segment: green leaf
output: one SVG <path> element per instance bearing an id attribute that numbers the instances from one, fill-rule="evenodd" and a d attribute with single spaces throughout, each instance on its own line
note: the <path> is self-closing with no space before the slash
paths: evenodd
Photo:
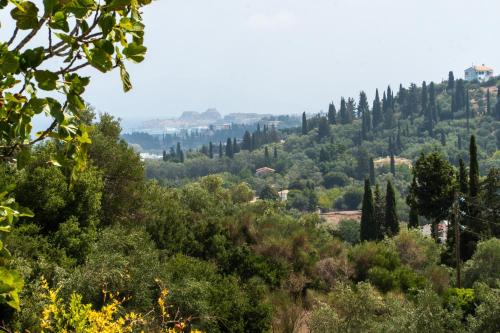
<path id="1" fill-rule="evenodd" d="M 104 36 L 107 36 L 112 30 L 115 25 L 116 24 L 115 19 L 111 14 L 106 14 L 100 17 L 98 24 L 102 31 Z"/>
<path id="2" fill-rule="evenodd" d="M 129 43 L 128 46 L 123 49 L 123 53 L 127 58 L 136 62 L 140 62 L 144 60 L 144 57 L 147 49 L 145 46 L 134 43 Z"/>
<path id="3" fill-rule="evenodd" d="M 12 9 L 11 13 L 11 17 L 16 21 L 16 25 L 19 29 L 24 30 L 35 29 L 38 25 L 38 17 L 37 17 L 39 9 L 37 7 L 33 2 L 28 1 L 22 2 L 17 4 L 16 8 Z"/>
<path id="4" fill-rule="evenodd" d="M 62 30 L 66 32 L 70 31 L 69 30 L 69 26 L 67 20 L 66 14 L 61 11 L 57 11 L 51 18 L 49 24 L 50 27 L 57 30 Z"/>
<path id="5" fill-rule="evenodd" d="M 41 64 L 43 62 L 44 58 L 44 48 L 42 47 L 38 47 L 36 48 L 27 50 L 20 56 L 19 65 L 22 70 L 26 70 L 29 68 L 35 68 Z"/>
<path id="6" fill-rule="evenodd" d="M 94 43 L 95 46 L 103 50 L 110 55 L 112 55 L 114 52 L 114 47 L 112 42 L 104 39 L 105 40 L 99 40 L 95 42 Z"/>
<path id="7" fill-rule="evenodd" d="M 89 51 L 90 58 L 88 58 L 89 61 L 91 65 L 99 70 L 104 73 L 105 72 L 109 71 L 112 67 L 112 62 L 111 57 L 107 52 L 100 48 L 96 47 Z"/>
<path id="8" fill-rule="evenodd" d="M 57 74 L 47 70 L 41 70 L 35 72 L 35 78 L 38 83 L 39 88 L 48 91 L 56 89 L 56 82 L 58 78 Z"/>
<path id="9" fill-rule="evenodd" d="M 120 61 L 120 75 L 124 91 L 127 92 L 132 89 L 132 84 L 131 84 L 129 75 L 124 65 Z"/>
<path id="10" fill-rule="evenodd" d="M 89 12 L 89 11 L 97 9 L 96 8 L 96 3 L 92 0 L 71 0 L 65 5 L 65 9 L 69 12 L 73 13 L 74 14 L 76 18 L 82 18 L 86 16 Z"/>
<path id="11" fill-rule="evenodd" d="M 18 70 L 19 66 L 19 58 L 12 52 L 7 51 L 6 53 L 0 56 L 0 72 L 3 76 L 9 73 L 14 73 Z"/>
<path id="12" fill-rule="evenodd" d="M 56 100 L 52 98 L 47 98 L 47 103 L 49 110 L 50 115 L 55 118 L 56 121 L 60 123 L 64 121 L 64 111 L 62 108 L 61 104 Z"/>
<path id="13" fill-rule="evenodd" d="M 48 17 L 49 16 L 54 13 L 56 8 L 61 6 L 58 6 L 58 0 L 45 0 L 43 1 L 44 5 L 45 13 Z"/>
<path id="14" fill-rule="evenodd" d="M 131 4 L 131 0 L 113 0 L 106 8 L 109 10 L 114 10 L 123 9 L 127 6 Z"/>

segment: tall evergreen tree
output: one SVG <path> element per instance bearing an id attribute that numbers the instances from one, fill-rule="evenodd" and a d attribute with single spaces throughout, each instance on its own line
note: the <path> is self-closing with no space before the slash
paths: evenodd
<path id="1" fill-rule="evenodd" d="M 213 144 L 210 140 L 209 145 L 209 158 L 212 159 L 213 159 L 214 154 L 213 151 Z"/>
<path id="2" fill-rule="evenodd" d="M 410 205 L 409 217 L 408 228 L 414 228 L 414 229 L 419 227 L 419 218 L 418 213 L 415 207 L 412 205 L 411 207 Z"/>
<path id="3" fill-rule="evenodd" d="M 184 163 L 184 157 L 185 159 L 184 154 L 184 153 L 181 149 L 180 153 L 179 158 L 180 163 Z"/>
<path id="4" fill-rule="evenodd" d="M 462 194 L 467 195 L 468 193 L 468 181 L 467 174 L 465 166 L 463 159 L 459 159 L 459 172 L 458 177 L 459 189 Z"/>
<path id="5" fill-rule="evenodd" d="M 429 86 L 429 102 L 428 107 L 430 108 L 430 112 L 433 123 L 437 123 L 437 110 L 436 93 L 435 86 L 434 82 L 431 82 Z"/>
<path id="6" fill-rule="evenodd" d="M 431 110 L 427 110 L 428 108 L 428 94 L 427 85 L 425 81 L 423 81 L 421 91 L 421 111 L 420 113 L 425 115 L 426 112 Z"/>
<path id="7" fill-rule="evenodd" d="M 164 149 L 163 152 L 163 161 L 167 161 L 168 160 L 168 156 L 166 151 Z"/>
<path id="8" fill-rule="evenodd" d="M 222 142 L 220 142 L 219 145 L 219 158 L 222 158 L 223 156 L 223 149 Z"/>
<path id="9" fill-rule="evenodd" d="M 467 88 L 466 95 L 466 125 L 467 131 L 469 134 L 470 130 L 470 121 L 471 115 L 470 108 L 469 91 Z"/>
<path id="10" fill-rule="evenodd" d="M 176 147 L 176 157 L 177 161 L 180 161 L 181 159 L 181 152 L 182 154 L 181 146 L 180 142 L 177 142 Z"/>
<path id="11" fill-rule="evenodd" d="M 374 161 L 372 157 L 370 159 L 369 173 L 370 179 L 371 184 L 375 184 L 376 180 L 375 169 L 374 165 Z"/>
<path id="12" fill-rule="evenodd" d="M 307 113 L 303 112 L 302 117 L 302 135 L 307 135 L 308 131 L 307 121 L 306 114 Z"/>
<path id="13" fill-rule="evenodd" d="M 354 99 L 349 97 L 346 104 L 346 123 L 352 123 L 353 119 L 357 118 L 356 117 L 356 104 Z"/>
<path id="14" fill-rule="evenodd" d="M 465 105 L 465 90 L 464 81 L 461 79 L 457 80 L 456 79 L 455 86 L 455 99 L 454 97 L 455 103 L 455 111 L 458 111 L 463 109 Z"/>
<path id="15" fill-rule="evenodd" d="M 241 149 L 251 151 L 252 149 L 252 140 L 250 132 L 248 130 L 244 133 L 241 145 Z"/>
<path id="16" fill-rule="evenodd" d="M 264 158 L 266 165 L 269 165 L 270 163 L 270 156 L 268 146 L 265 146 L 264 153 Z"/>
<path id="17" fill-rule="evenodd" d="M 333 124 L 332 125 L 337 123 L 336 118 L 336 109 L 333 102 L 332 101 L 329 105 L 328 114 L 328 120 L 329 124 Z"/>
<path id="18" fill-rule="evenodd" d="M 236 138 L 233 138 L 233 145 L 232 149 L 233 155 L 240 152 L 240 147 L 238 143 L 237 142 Z"/>
<path id="19" fill-rule="evenodd" d="M 418 90 L 416 84 L 412 83 L 410 86 L 408 93 L 408 96 L 407 117 L 410 117 L 412 120 L 418 113 Z"/>
<path id="20" fill-rule="evenodd" d="M 374 217 L 375 223 L 378 229 L 377 239 L 381 240 L 384 238 L 385 222 L 385 199 L 381 192 L 380 187 L 377 182 L 375 186 L 374 197 Z"/>
<path id="21" fill-rule="evenodd" d="M 396 236 L 399 232 L 399 220 L 397 215 L 396 206 L 396 198 L 394 189 L 390 180 L 388 180 L 387 183 L 386 194 L 385 199 L 386 197 L 385 208 L 385 223 L 384 221 L 385 231 L 388 236 Z"/>
<path id="22" fill-rule="evenodd" d="M 469 154 L 470 154 L 469 177 L 469 194 L 471 198 L 477 197 L 479 192 L 479 169 L 477 155 L 477 149 L 475 137 L 473 134 L 470 139 Z"/>
<path id="23" fill-rule="evenodd" d="M 394 154 L 391 150 L 390 159 L 390 170 L 393 176 L 395 176 L 396 170 L 395 163 L 395 159 Z"/>
<path id="24" fill-rule="evenodd" d="M 452 93 L 455 87 L 455 82 L 454 75 L 452 71 L 450 71 L 448 76 L 447 91 Z"/>
<path id="25" fill-rule="evenodd" d="M 233 158 L 232 140 L 229 138 L 228 138 L 226 143 L 225 150 L 225 155 L 229 158 Z"/>
<path id="26" fill-rule="evenodd" d="M 274 146 L 274 149 L 273 156 L 276 161 L 278 158 L 278 153 L 277 148 L 278 147 Z"/>
<path id="27" fill-rule="evenodd" d="M 362 118 L 363 114 L 367 113 L 369 112 L 369 108 L 367 96 L 365 92 L 363 91 L 360 92 L 359 100 L 357 108 L 358 111 L 357 116 L 358 118 Z"/>
<path id="28" fill-rule="evenodd" d="M 374 218 L 374 209 L 373 198 L 369 179 L 365 179 L 364 188 L 364 194 L 362 206 L 362 212 L 360 230 L 360 237 L 361 241 L 370 241 L 377 240 L 379 232 Z"/>
<path id="29" fill-rule="evenodd" d="M 380 101 L 378 89 L 376 91 L 375 98 L 373 102 L 372 112 L 373 116 L 373 128 L 376 128 L 382 123 L 383 119 L 381 107 L 381 103 Z"/>
<path id="30" fill-rule="evenodd" d="M 457 148 L 460 150 L 462 150 L 462 138 L 460 134 L 458 132 L 457 135 Z"/>

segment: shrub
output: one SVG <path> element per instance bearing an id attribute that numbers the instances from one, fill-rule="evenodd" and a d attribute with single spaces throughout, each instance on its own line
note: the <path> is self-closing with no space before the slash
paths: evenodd
<path id="1" fill-rule="evenodd" d="M 491 287 L 495 287 L 499 283 L 500 275 L 500 239 L 492 238 L 491 239 L 478 243 L 476 251 L 470 260 L 466 262 L 464 269 L 464 284 L 470 287 L 476 281 L 485 283 Z"/>
<path id="2" fill-rule="evenodd" d="M 360 224 L 358 221 L 350 219 L 346 219 L 348 220 L 341 220 L 338 226 L 338 233 L 343 240 L 351 244 L 356 244 L 360 242 Z"/>

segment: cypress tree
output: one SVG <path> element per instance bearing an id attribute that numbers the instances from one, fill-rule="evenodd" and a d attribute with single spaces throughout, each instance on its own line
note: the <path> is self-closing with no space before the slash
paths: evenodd
<path id="1" fill-rule="evenodd" d="M 384 238 L 384 234 L 385 226 L 384 227 L 385 219 L 385 202 L 384 197 L 382 194 L 378 183 L 377 182 L 375 186 L 374 197 L 374 217 L 375 223 L 378 229 L 378 233 L 377 238 L 379 240 Z"/>
<path id="2" fill-rule="evenodd" d="M 341 99 L 339 115 L 341 124 L 347 124 L 351 122 L 352 121 L 353 103 L 349 97 L 348 102 L 347 104 L 345 100 L 343 97 Z M 348 104 L 350 104 L 351 108 L 348 108 Z"/>
<path id="3" fill-rule="evenodd" d="M 162 156 L 163 160 L 163 161 L 167 161 L 168 159 L 167 153 L 164 149 L 163 152 L 163 158 Z"/>
<path id="4" fill-rule="evenodd" d="M 270 157 L 269 153 L 268 146 L 265 146 L 264 153 L 264 158 L 267 165 L 269 165 L 270 161 Z"/>
<path id="5" fill-rule="evenodd" d="M 211 141 L 209 143 L 209 158 L 212 159 L 213 159 L 213 145 Z"/>
<path id="6" fill-rule="evenodd" d="M 448 77 L 447 90 L 448 92 L 452 92 L 454 90 L 455 86 L 455 84 L 454 75 L 452 71 L 450 71 Z"/>
<path id="7" fill-rule="evenodd" d="M 469 134 L 470 130 L 470 119 L 471 115 L 470 108 L 469 94 L 469 90 L 467 88 L 466 95 L 466 125 L 467 131 Z"/>
<path id="8" fill-rule="evenodd" d="M 475 137 L 473 134 L 470 139 L 469 153 L 470 155 L 469 178 L 469 194 L 472 199 L 478 196 L 479 190 L 479 169 L 477 155 L 477 149 Z"/>
<path id="9" fill-rule="evenodd" d="M 373 102 L 372 112 L 373 116 L 373 128 L 375 128 L 379 126 L 382 122 L 383 121 L 380 101 L 378 89 L 376 91 L 375 98 Z"/>
<path id="10" fill-rule="evenodd" d="M 180 163 L 184 163 L 184 153 L 181 149 L 180 153 L 180 157 L 179 159 Z"/>
<path id="11" fill-rule="evenodd" d="M 418 114 L 418 90 L 416 84 L 412 83 L 410 86 L 408 94 L 408 99 L 407 116 L 411 118 L 412 121 L 414 119 L 412 118 Z"/>
<path id="12" fill-rule="evenodd" d="M 236 138 L 233 138 L 233 146 L 232 148 L 233 156 L 240 151 L 240 148 L 237 142 Z"/>
<path id="13" fill-rule="evenodd" d="M 303 112 L 302 117 L 302 135 L 306 135 L 308 132 L 307 121 L 306 114 L 307 113 Z"/>
<path id="14" fill-rule="evenodd" d="M 375 184 L 376 176 L 375 177 L 375 172 L 374 161 L 372 157 L 370 159 L 370 168 L 369 172 L 370 178 L 370 182 L 373 184 Z"/>
<path id="15" fill-rule="evenodd" d="M 366 93 L 363 91 L 361 91 L 360 94 L 359 98 L 358 107 L 357 106 L 358 112 L 357 117 L 360 118 L 362 118 L 363 114 L 368 113 L 369 111 L 369 107 Z"/>
<path id="16" fill-rule="evenodd" d="M 409 217 L 408 228 L 418 228 L 419 226 L 419 220 L 418 213 L 415 207 L 412 205 L 411 207 L 410 205 Z"/>
<path id="17" fill-rule="evenodd" d="M 278 153 L 277 148 L 278 147 L 274 146 L 274 150 L 273 155 L 274 159 L 278 159 Z"/>
<path id="18" fill-rule="evenodd" d="M 333 102 L 332 101 L 329 105 L 328 114 L 328 120 L 329 124 L 336 124 L 336 110 Z"/>
<path id="19" fill-rule="evenodd" d="M 395 158 L 393 153 L 391 150 L 390 161 L 390 172 L 391 172 L 394 177 L 396 172 L 395 163 Z"/>
<path id="20" fill-rule="evenodd" d="M 425 115 L 427 111 L 431 111 L 429 110 L 428 109 L 428 95 L 427 86 L 425 81 L 424 80 L 422 84 L 421 95 L 421 114 L 423 114 Z"/>
<path id="21" fill-rule="evenodd" d="M 436 95 L 435 86 L 434 82 L 431 82 L 429 86 L 429 102 L 428 107 L 430 108 L 430 112 L 433 124 L 432 125 L 437 122 L 437 114 L 436 99 Z"/>
<path id="22" fill-rule="evenodd" d="M 464 108 L 465 104 L 465 90 L 464 81 L 461 79 L 457 80 L 456 79 L 455 88 L 455 109 L 456 111 L 461 110 Z"/>
<path id="23" fill-rule="evenodd" d="M 241 145 L 241 149 L 250 151 L 252 147 L 252 140 L 250 132 L 248 130 L 244 133 Z"/>
<path id="24" fill-rule="evenodd" d="M 180 161 L 181 159 L 181 154 L 182 152 L 180 142 L 177 142 L 176 147 L 176 157 L 177 161 Z"/>
<path id="25" fill-rule="evenodd" d="M 356 118 L 356 104 L 354 99 L 352 98 L 348 98 L 346 106 L 346 123 L 352 123 L 353 119 Z"/>
<path id="26" fill-rule="evenodd" d="M 362 208 L 362 212 L 360 228 L 360 237 L 361 241 L 370 241 L 378 239 L 378 233 L 376 224 L 374 218 L 374 209 L 372 193 L 369 179 L 365 179 L 364 188 L 364 194 Z"/>
<path id="27" fill-rule="evenodd" d="M 220 142 L 219 145 L 219 158 L 222 158 L 223 156 L 223 149 L 222 142 Z"/>
<path id="28" fill-rule="evenodd" d="M 469 194 L 468 193 L 468 186 L 467 175 L 464 161 L 462 160 L 464 159 L 460 159 L 459 162 L 459 170 L 458 179 L 460 192 L 465 195 Z"/>
<path id="29" fill-rule="evenodd" d="M 385 208 L 385 222 L 384 220 L 385 232 L 390 236 L 396 236 L 399 232 L 399 221 L 396 210 L 396 199 L 394 189 L 390 180 L 388 180 L 387 185 L 386 194 L 385 199 L 386 197 Z"/>
<path id="30" fill-rule="evenodd" d="M 225 150 L 225 154 L 228 158 L 232 158 L 233 156 L 232 145 L 232 141 L 229 137 L 226 142 Z"/>

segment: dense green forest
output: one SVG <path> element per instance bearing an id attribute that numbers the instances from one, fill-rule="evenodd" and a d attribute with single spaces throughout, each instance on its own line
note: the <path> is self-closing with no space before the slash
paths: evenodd
<path id="1" fill-rule="evenodd" d="M 125 65 L 126 61 L 141 62 L 146 52 L 140 8 L 151 1 L 112 0 L 102 5 L 93 1 L 58 2 L 47 0 L 38 6 L 30 1 L 0 2 L 0 9 L 8 8 L 17 28 L 0 48 L 0 332 L 466 332 L 499 332 L 500 311 L 500 117 L 499 78 L 481 83 L 456 80 L 450 71 L 448 81 L 377 91 L 371 104 L 363 91 L 358 98 L 342 98 L 337 107 L 331 102 L 327 114 L 303 114 L 301 127 L 279 131 L 263 125 L 237 139 L 229 137 L 225 142 L 206 142 L 198 151 L 184 151 L 180 144 L 160 161 L 141 161 L 138 153 L 121 138 L 120 122 L 108 114 L 95 115 L 81 97 L 91 78 L 80 76 L 80 69 L 89 66 L 105 73 L 117 68 L 126 92 L 132 87 Z M 326 211 L 361 210 L 361 220 L 342 220 L 337 226 L 326 222 L 316 210 Z M 33 136 L 32 119 L 41 113 L 53 121 L 49 127 Z M 49 34 L 47 45 L 32 47 L 42 27 Z M 46 70 L 47 61 L 59 62 L 61 70 Z M 277 191 L 289 189 L 287 200 L 281 200 Z M 429 237 L 421 230 L 431 224 Z M 265 173 L 255 172 L 265 166 Z"/>

